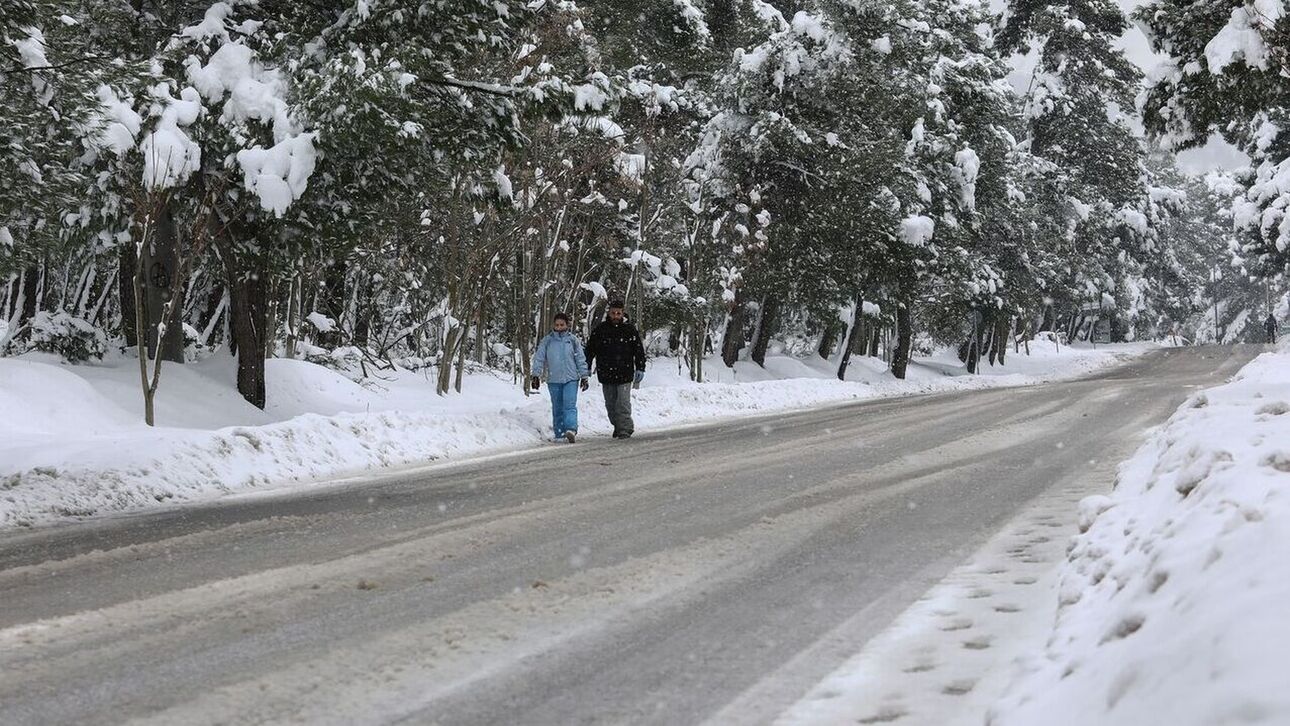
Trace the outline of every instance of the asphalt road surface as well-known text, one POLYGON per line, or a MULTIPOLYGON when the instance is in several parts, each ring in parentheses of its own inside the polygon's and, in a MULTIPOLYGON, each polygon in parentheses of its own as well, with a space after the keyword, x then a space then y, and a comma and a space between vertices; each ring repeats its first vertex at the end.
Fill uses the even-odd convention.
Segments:
POLYGON ((629 442, 602 440, 279 496, 264 496, 0 535, 0 724, 380 723, 511 724, 766 722, 802 695, 1044 490, 1095 476, 1110 489, 1116 465, 1196 387, 1218 384, 1259 351, 1256 347, 1167 349, 1088 379, 1037 387, 906 398, 659 433, 644 432, 629 442))

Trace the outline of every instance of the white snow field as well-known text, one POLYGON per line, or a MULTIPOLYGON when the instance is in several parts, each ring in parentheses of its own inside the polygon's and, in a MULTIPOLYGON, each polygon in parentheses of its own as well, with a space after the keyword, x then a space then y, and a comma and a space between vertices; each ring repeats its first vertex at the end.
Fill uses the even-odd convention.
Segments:
MULTIPOLYGON (((385 468, 415 465, 537 446, 549 439, 549 402, 545 393, 528 397, 509 378, 485 371, 468 376, 463 394, 435 396, 433 379, 423 372, 397 370, 355 382, 333 370, 300 360, 268 360, 268 404, 263 412, 245 403, 235 391, 233 359, 221 354, 198 363, 164 366, 156 407, 158 426, 151 429, 142 423, 137 360, 118 356, 97 364, 67 365, 41 353, 0 359, 0 410, 17 414, 0 417, 0 528, 137 509, 252 490, 304 485, 385 468)), ((1027 384, 1078 376, 1151 349, 1149 344, 1073 348, 1035 341, 1030 354, 1011 354, 1002 368, 983 365, 983 374, 967 376, 949 351, 912 363, 907 380, 895 381, 877 358, 853 358, 846 383, 836 380, 834 364, 819 358, 768 357, 766 368, 739 362, 733 371, 714 359, 707 364, 709 382, 695 384, 668 358, 653 360, 642 388, 633 397, 638 432, 731 417, 813 407, 886 396, 1027 384)), ((579 398, 580 432, 584 439, 609 434, 598 385, 579 398)))
POLYGON ((1266 724, 1290 724, 1290 427, 1290 347, 1257 357, 1227 384, 1195 393, 1121 468, 1113 494, 1086 498, 1079 508, 1081 530, 1061 570, 1057 616, 1041 656, 1031 658, 989 716, 991 726, 1098 724, 1102 726, 1266 724))

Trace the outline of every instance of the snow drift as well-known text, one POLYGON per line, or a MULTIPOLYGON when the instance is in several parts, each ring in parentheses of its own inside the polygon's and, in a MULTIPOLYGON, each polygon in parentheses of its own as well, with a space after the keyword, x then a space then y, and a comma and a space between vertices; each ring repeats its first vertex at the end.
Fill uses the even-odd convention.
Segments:
MULTIPOLYGON (((0 418, 0 528, 151 507, 165 502, 198 500, 235 492, 321 481, 372 471, 536 446, 550 437, 549 403, 545 393, 528 397, 507 377, 481 370, 468 377, 465 394, 439 397, 427 373, 399 370, 356 382, 331 369, 298 360, 270 359, 267 368, 269 398, 264 411, 250 406, 236 394, 234 362, 227 355, 164 369, 156 406, 158 428, 143 425, 136 360, 119 357, 94 365, 67 365, 44 353, 15 358, 0 358, 0 410, 19 413, 0 418)), ((1115 362, 1145 346, 1092 350, 1037 346, 1033 356, 1014 355, 1006 368, 987 370, 987 375, 965 376, 956 360, 946 356, 915 362, 906 381, 892 379, 881 360, 854 358, 845 383, 834 378, 834 365, 819 358, 768 357, 766 368, 740 362, 732 371, 712 360, 707 368, 714 381, 695 385, 670 359, 653 360, 643 388, 633 396, 638 432, 729 417, 815 407, 883 396, 1023 384, 1077 375, 1115 362)), ((590 438, 609 434, 600 391, 595 386, 579 400, 581 432, 590 438)))
POLYGON ((1242 723, 1290 723, 1290 694, 1285 657, 1290 641, 1290 441, 1290 349, 1257 357, 1228 384, 1194 394, 1121 468, 1113 495, 1088 497, 1081 504, 1081 535, 1075 539, 1062 573, 1058 618, 1043 656, 1030 662, 987 720, 993 726, 1066 725, 1138 726, 1145 724, 1212 726, 1242 723))

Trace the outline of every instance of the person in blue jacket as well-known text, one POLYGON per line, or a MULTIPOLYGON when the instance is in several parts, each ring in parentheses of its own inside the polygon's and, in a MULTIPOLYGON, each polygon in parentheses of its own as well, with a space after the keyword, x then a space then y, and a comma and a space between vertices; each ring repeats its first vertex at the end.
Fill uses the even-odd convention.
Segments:
POLYGON ((551 399, 554 435, 556 441, 563 437, 570 443, 575 442, 578 426, 577 411, 576 407, 578 390, 586 391, 589 386, 589 373, 583 345, 570 330, 570 317, 564 313, 558 313, 553 318, 552 331, 540 340, 536 348, 531 367, 531 387, 535 390, 540 389, 541 379, 545 375, 551 399))

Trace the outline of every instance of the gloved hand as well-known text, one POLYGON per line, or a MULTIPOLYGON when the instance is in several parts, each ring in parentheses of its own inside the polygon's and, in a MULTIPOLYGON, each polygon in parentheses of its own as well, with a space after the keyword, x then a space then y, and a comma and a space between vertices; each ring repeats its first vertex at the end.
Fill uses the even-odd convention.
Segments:
POLYGON ((534 391, 540 390, 541 382, 539 376, 532 376, 530 379, 530 386, 534 391))
POLYGON ((643 379, 645 374, 644 371, 638 370, 635 371, 633 381, 635 385, 639 386, 643 379))
POLYGON ((586 392, 589 388, 589 381, 587 378, 583 378, 580 383, 580 387, 581 391, 586 392))

